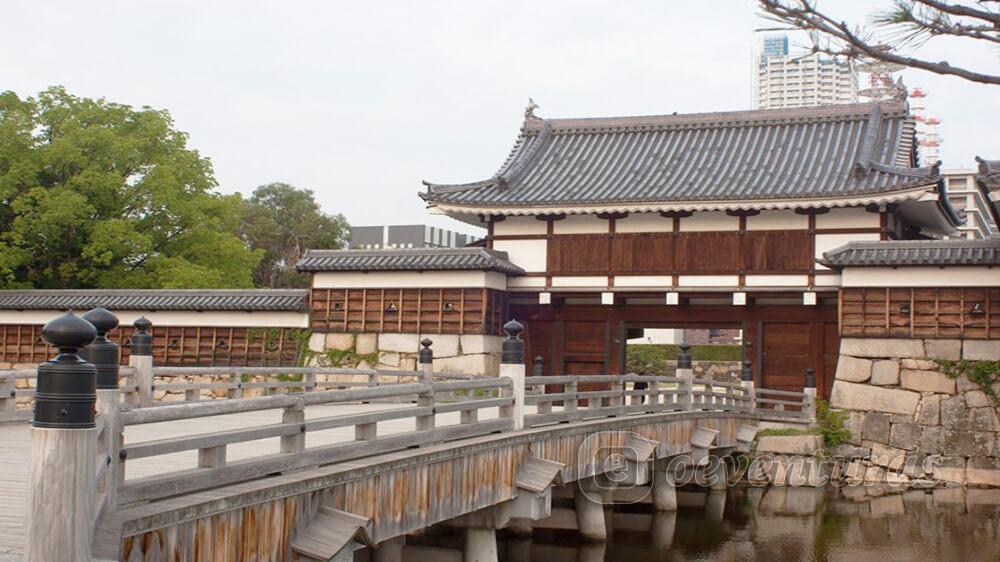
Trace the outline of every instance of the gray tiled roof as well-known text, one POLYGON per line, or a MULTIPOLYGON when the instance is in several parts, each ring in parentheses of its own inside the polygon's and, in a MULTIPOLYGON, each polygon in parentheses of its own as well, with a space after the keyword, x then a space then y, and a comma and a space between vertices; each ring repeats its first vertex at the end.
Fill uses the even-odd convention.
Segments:
POLYGON ((418 249, 353 250, 309 250, 295 266, 298 271, 413 271, 436 270, 468 270, 495 271, 511 275, 519 275, 525 273, 521 268, 508 261, 506 252, 497 251, 481 248, 422 248, 418 249))
POLYGON ((931 265, 935 266, 950 265, 1000 265, 1000 236, 983 240, 941 240, 852 242, 824 253, 823 258, 819 263, 835 269, 854 266, 912 266, 931 265))
POLYGON ((464 206, 515 206, 692 201, 761 200, 864 196, 935 184, 939 175, 937 168, 912 168, 914 124, 903 103, 836 105, 814 108, 638 117, 582 119, 527 119, 511 153, 498 172, 491 179, 465 184, 427 184, 428 192, 420 194, 426 201, 464 206))
POLYGON ((242 311, 296 311, 305 310, 308 299, 308 289, 264 289, 186 290, 164 289, 147 290, 129 289, 107 290, 0 290, 0 310, 58 310, 71 309, 85 311, 95 306, 102 306, 112 311, 122 310, 242 311))

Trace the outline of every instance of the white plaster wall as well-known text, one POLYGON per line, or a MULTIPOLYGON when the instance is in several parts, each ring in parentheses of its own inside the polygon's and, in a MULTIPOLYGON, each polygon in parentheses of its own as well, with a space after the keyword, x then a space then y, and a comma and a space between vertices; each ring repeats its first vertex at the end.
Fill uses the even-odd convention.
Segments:
POLYGON ((740 278, 736 275, 681 275, 678 279, 678 283, 679 287, 724 287, 737 286, 740 278))
POLYGON ((544 277, 513 277, 508 279, 508 288, 540 288, 545 287, 546 281, 544 277))
MULTIPOLYGON (((154 326, 216 326, 239 327, 274 327, 305 328, 309 326, 308 312, 260 312, 216 311, 199 312, 193 311, 127 311, 111 310, 119 319, 120 325, 130 325, 142 315, 150 320, 154 326)), ((1 310, 0 315, 0 324, 44 324, 50 320, 65 313, 65 310, 43 310, 21 311, 1 310)))
POLYGON ((615 224, 616 232, 623 233, 650 232, 671 232, 673 228, 673 220, 659 215, 659 213, 634 213, 623 219, 617 219, 615 224))
POLYGON ((1000 268, 974 267, 902 267, 898 268, 884 267, 848 267, 842 271, 842 287, 979 287, 983 286, 994 287, 1000 286, 1000 268))
POLYGON ((781 286, 808 286, 808 275, 747 275, 745 278, 745 285, 752 287, 772 286, 776 287, 781 286))
POLYGON ((730 216, 721 211, 705 212, 695 212, 691 217, 681 218, 679 228, 680 232, 720 231, 739 230, 739 221, 738 217, 730 216))
MULTIPOLYGON (((815 237, 815 259, 821 259, 824 252, 828 251, 853 241, 878 241, 881 236, 877 233, 861 233, 859 234, 817 234, 815 237)), ((827 269, 822 264, 816 264, 817 269, 827 269)))
POLYGON ((313 287, 318 288, 422 288, 481 287, 506 290, 506 275, 495 272, 467 271, 427 271, 425 272, 317 272, 313 277, 313 287))
POLYGON ((849 208, 832 208, 828 213, 816 215, 816 229, 841 228, 876 228, 880 226, 880 218, 879 214, 866 211, 863 207, 853 207, 849 208))
POLYGON ((828 270, 825 274, 818 271, 814 278, 814 286, 837 287, 841 286, 842 278, 840 274, 835 274, 828 270))
POLYGON ((557 276, 552 278, 552 287, 607 287, 607 276, 557 276))
POLYGON ((605 219, 601 219, 594 215, 567 215, 564 219, 553 222, 553 230, 554 234, 576 234, 599 233, 605 233, 609 232, 609 221, 605 219))
POLYGON ((794 210, 788 209, 782 210, 771 210, 763 211, 758 215, 747 217, 747 231, 773 230, 803 230, 808 228, 808 216, 794 213, 794 210))
POLYGON ((615 287, 659 287, 668 288, 672 286, 672 280, 671 276, 637 275, 628 276, 624 275, 617 275, 614 279, 615 287))
POLYGON ((533 216, 508 216, 505 220, 494 223, 493 235, 515 235, 538 234, 546 234, 547 225, 545 221, 538 220, 533 216))
POLYGON ((528 272, 545 272, 547 265, 547 240, 496 240, 493 244, 494 249, 507 252, 510 261, 528 272))

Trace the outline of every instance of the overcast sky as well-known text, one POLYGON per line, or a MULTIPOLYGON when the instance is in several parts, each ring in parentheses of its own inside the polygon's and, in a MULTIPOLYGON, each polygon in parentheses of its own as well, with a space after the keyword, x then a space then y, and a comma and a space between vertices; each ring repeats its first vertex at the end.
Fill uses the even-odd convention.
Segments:
MULTIPOLYGON (((529 95, 542 107, 536 113, 543 117, 604 116, 749 109, 751 101, 751 53, 757 28, 766 26, 751 0, 667 1, 500 0, 362 2, 300 1, 15 1, 6 3, 0 35, 3 64, 1 87, 27 97, 51 85, 63 85, 77 95, 169 110, 179 129, 189 133, 191 145, 212 160, 221 191, 249 193, 258 185, 279 180, 314 190, 325 211, 344 213, 352 224, 429 223, 469 232, 471 227, 427 213, 417 195, 422 181, 461 182, 488 178, 501 163, 515 139, 529 95)), ((942 119, 944 167, 972 167, 974 155, 1000 158, 1000 89, 914 71, 905 72, 905 82, 929 90, 929 113, 942 119)), ((998 52, 955 42, 929 46, 924 53, 998 73, 998 52)), ((845 17, 864 16, 875 1, 825 2, 845 17)))

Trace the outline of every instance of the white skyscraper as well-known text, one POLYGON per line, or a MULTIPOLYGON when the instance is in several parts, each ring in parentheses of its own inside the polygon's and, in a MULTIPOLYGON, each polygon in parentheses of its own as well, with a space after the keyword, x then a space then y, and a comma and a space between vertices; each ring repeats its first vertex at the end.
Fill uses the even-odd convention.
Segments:
POLYGON ((756 109, 772 109, 852 103, 858 103, 858 73, 853 61, 837 61, 818 53, 795 55, 789 55, 787 35, 773 35, 762 38, 760 50, 754 58, 755 95, 754 104, 756 109))

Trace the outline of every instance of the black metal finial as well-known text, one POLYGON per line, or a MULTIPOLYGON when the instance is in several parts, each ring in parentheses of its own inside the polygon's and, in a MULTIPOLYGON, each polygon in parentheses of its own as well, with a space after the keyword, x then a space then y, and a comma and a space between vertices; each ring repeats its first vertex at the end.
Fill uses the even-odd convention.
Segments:
POLYGON ((514 318, 503 325, 503 330, 506 335, 502 348, 502 352, 501 363, 524 364, 524 343, 521 339, 521 335, 524 331, 524 326, 514 318))
POLYGON ((815 379, 815 373, 813 368, 807 368, 806 371, 805 388, 816 388, 815 379))
POLYGON ((690 344, 683 342, 679 346, 679 352, 677 360, 677 369, 692 369, 692 361, 690 353, 690 344))
POLYGON ((97 336, 97 331, 93 324, 69 312, 45 324, 42 329, 42 336, 44 340, 59 349, 59 355, 38 367, 33 423, 35 427, 80 429, 95 427, 96 369, 94 365, 83 360, 78 353, 80 349, 94 341, 97 336))
POLYGON ((92 324, 98 333, 94 342, 81 351, 80 356, 97 367, 97 388, 118 390, 119 384, 119 345, 107 339, 106 334, 119 326, 119 318, 103 307, 96 307, 81 317, 92 324))
POLYGON ((152 336, 150 332, 152 325, 150 321, 144 317, 140 317, 133 322, 134 332, 131 337, 130 344, 132 355, 143 356, 152 356, 152 336))
POLYGON ((752 365, 752 361, 749 359, 745 359, 742 364, 741 380, 744 381, 749 382, 753 380, 752 365))
POLYGON ((420 342, 422 347, 419 351, 419 364, 433 364, 433 351, 431 348, 433 341, 430 339, 425 337, 420 342))

